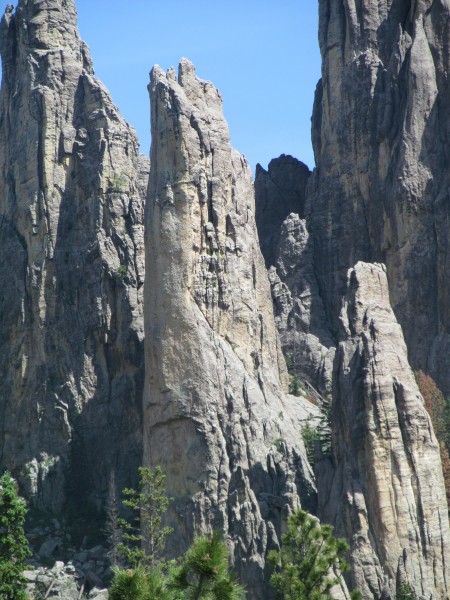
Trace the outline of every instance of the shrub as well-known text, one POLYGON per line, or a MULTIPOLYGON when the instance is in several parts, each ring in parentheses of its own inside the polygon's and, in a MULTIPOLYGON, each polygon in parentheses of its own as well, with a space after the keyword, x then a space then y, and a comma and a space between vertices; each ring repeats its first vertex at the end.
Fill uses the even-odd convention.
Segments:
POLYGON ((127 276, 128 272, 128 268, 126 264, 121 264, 118 269, 118 274, 121 279, 125 279, 127 276))
POLYGON ((315 462, 316 447, 319 442, 319 435, 318 430, 307 421, 302 428, 302 436, 306 451, 309 463, 314 466, 315 462))
POLYGON ((111 174, 109 181, 110 188, 112 192, 120 193, 128 190, 129 186, 128 178, 124 172, 121 172, 119 175, 115 174, 111 174))
POLYGON ((433 426, 434 431, 439 442, 441 459, 443 471, 448 505, 450 506, 450 458, 449 454, 450 448, 450 400, 446 399, 440 389, 438 388, 433 379, 421 371, 415 373, 417 384, 424 399, 425 407, 430 416, 433 426))
POLYGON ((295 374, 294 374, 290 376, 289 393, 297 397, 301 395, 301 386, 300 381, 297 375, 295 374))
POLYGON ((112 583, 109 592, 109 600, 149 600, 149 584, 146 572, 143 567, 139 566, 132 570, 128 570, 115 568, 113 571, 114 575, 112 583))
POLYGON ((410 584, 406 582, 404 582, 398 587, 396 595, 396 600, 417 600, 417 596, 410 584))
POLYGON ((7 471, 0 479, 0 599, 5 600, 27 600, 25 592, 26 580, 22 574, 25 567, 25 560, 30 554, 29 545, 24 533, 24 524, 27 511, 25 501, 17 494, 16 483, 7 471))

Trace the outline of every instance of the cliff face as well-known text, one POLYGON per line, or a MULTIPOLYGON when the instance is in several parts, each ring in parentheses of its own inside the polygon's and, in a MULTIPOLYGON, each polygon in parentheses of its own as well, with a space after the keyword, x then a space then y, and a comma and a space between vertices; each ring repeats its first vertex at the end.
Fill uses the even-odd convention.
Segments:
POLYGON ((308 381, 323 394, 331 394, 333 363, 335 351, 335 342, 329 330, 315 271, 312 239, 308 230, 306 221, 293 212, 285 220, 279 230, 279 241, 274 250, 276 264, 269 269, 269 278, 271 283, 276 323, 284 354, 292 372, 301 378, 308 381))
POLYGON ((386 263, 393 308, 404 330, 412 367, 429 372, 446 392, 450 391, 450 330, 448 261, 449 251, 449 171, 450 150, 448 133, 450 128, 448 39, 450 34, 450 9, 448 2, 387 0, 375 3, 363 0, 320 0, 320 26, 319 37, 323 61, 322 78, 317 90, 313 119, 313 138, 317 169, 312 178, 308 211, 321 292, 333 330, 337 333, 340 297, 345 291, 347 269, 360 260, 386 263))
POLYGON ((152 137, 151 168, 146 220, 146 271, 145 302, 146 334, 146 379, 144 397, 144 464, 162 464, 167 474, 168 493, 175 498, 170 518, 177 534, 170 551, 177 554, 192 540, 193 534, 219 528, 228 535, 231 555, 242 580, 249 585, 255 597, 272 597, 264 578, 266 552, 278 544, 282 515, 299 504, 313 510, 315 503, 315 492, 300 433, 301 420, 307 416, 307 402, 284 395, 285 369, 278 346, 273 316, 269 284, 256 233, 252 179, 247 161, 230 146, 228 127, 223 117, 221 96, 211 83, 197 79, 192 64, 182 59, 177 77, 171 68, 166 74, 157 66, 151 72, 152 137))
POLYGON ((309 179, 303 213, 289 216, 293 186, 289 195, 256 187, 263 200, 257 207, 273 204, 284 219, 281 236, 272 225, 279 240, 270 272, 277 323, 285 353, 294 359, 293 370, 322 389, 333 388, 333 457, 318 466, 319 515, 350 541, 353 583, 368 598, 395 598, 396 586, 407 580, 421 597, 445 598, 449 579, 449 541, 447 511, 438 448, 408 363, 433 375, 444 390, 449 391, 448 312, 448 160, 448 50, 450 6, 443 2, 364 2, 322 0, 320 6, 320 42, 323 60, 322 79, 318 86, 313 117, 313 138, 317 167, 309 179), (336 348, 334 368, 324 360, 336 348), (386 272, 380 267, 357 262, 385 262, 386 272), (397 319, 405 332, 406 346, 397 319))
POLYGON ((351 545, 352 583, 367 598, 394 598, 399 585, 407 581, 421 598, 446 598, 449 590, 450 544, 446 499, 438 444, 408 361, 402 331, 390 306, 385 267, 359 263, 348 274, 347 290, 340 318, 340 339, 335 362, 333 405, 333 450, 331 460, 319 463, 318 476, 320 516, 333 524, 337 534, 346 536, 351 545))
POLYGON ((80 41, 76 25, 76 10, 72 0, 20 0, 15 13, 9 5, 0 24, 0 48, 3 68, 0 101, 0 244, 3 257, 0 266, 0 423, 1 432, 0 465, 10 469, 38 507, 59 511, 68 497, 97 502, 114 470, 119 487, 129 480, 129 473, 135 471, 141 459, 141 395, 143 383, 143 208, 147 161, 139 157, 137 137, 119 114, 104 86, 95 78, 87 47, 80 41))
POLYGON ((178 556, 197 533, 220 529, 226 534, 233 563, 255 598, 270 598, 264 557, 279 544, 282 520, 295 506, 316 511, 351 542, 353 584, 368 598, 394 598, 398 584, 408 581, 420 596, 436 599, 449 595, 449 530, 438 446, 411 371, 399 321, 404 327, 411 363, 434 375, 445 390, 450 390, 448 247, 449 210, 448 81, 449 6, 443 2, 381 2, 320 0, 320 37, 324 72, 317 93, 312 126, 317 166, 312 176, 304 165, 285 155, 272 162, 267 172, 258 168, 256 187, 263 255, 259 247, 254 214, 254 192, 248 163, 231 147, 220 95, 211 83, 199 80, 188 60, 181 61, 178 76, 155 67, 151 74, 152 164, 148 189, 149 161, 139 156, 136 134, 122 119, 103 85, 94 77, 88 50, 78 37, 74 0, 20 0, 16 12, 9 4, 0 25, 0 48, 3 70, 0 103, 0 427, 0 468, 10 468, 36 507, 59 512, 69 499, 100 505, 113 474, 119 489, 127 485, 141 463, 165 467, 169 495, 175 497, 168 519, 177 531, 167 551, 178 556), (287 375, 276 328, 284 351, 295 371, 333 398, 333 454, 317 465, 318 498, 301 437, 302 422, 315 410, 303 399, 286 395, 287 375), (146 284, 143 302, 144 260, 143 208, 146 194, 146 284), (386 269, 359 260, 386 262, 386 269), (144 303, 146 328, 144 380, 144 303))

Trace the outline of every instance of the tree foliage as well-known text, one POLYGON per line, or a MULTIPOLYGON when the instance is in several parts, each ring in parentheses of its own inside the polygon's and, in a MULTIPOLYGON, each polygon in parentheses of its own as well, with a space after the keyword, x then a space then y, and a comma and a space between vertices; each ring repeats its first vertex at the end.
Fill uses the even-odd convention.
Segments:
POLYGON ((179 594, 174 597, 189 600, 239 600, 245 598, 245 591, 235 580, 233 576, 229 571, 227 548, 219 532, 215 531, 210 537, 204 536, 196 538, 190 548, 182 558, 179 567, 174 569, 171 575, 170 588, 179 594))
POLYGON ((416 594, 410 584, 406 582, 404 582, 398 587, 396 595, 396 600, 418 600, 416 594))
POLYGON ((320 451, 320 456, 329 456, 331 452, 331 418, 332 406, 330 398, 322 398, 320 406, 321 413, 318 418, 310 417, 302 427, 302 436, 307 454, 308 460, 313 467, 316 460, 317 452, 320 451))
POLYGON ((131 523, 124 519, 119 519, 119 524, 123 531, 122 535, 123 541, 118 547, 127 564, 135 567, 141 564, 150 566, 157 563, 164 548, 167 535, 172 533, 173 529, 162 525, 162 519, 169 506, 172 499, 167 497, 165 487, 166 476, 158 465, 154 470, 146 467, 139 468, 139 482, 137 490, 127 488, 123 490, 124 499, 123 504, 134 511, 134 517, 131 523))
POLYGON ((30 555, 29 545, 24 532, 24 526, 27 510, 25 500, 18 495, 15 481, 9 473, 5 472, 0 479, 0 599, 5 600, 26 600, 27 596, 25 592, 26 580, 23 576, 26 558, 30 555))
POLYGON ((126 569, 114 568, 114 577, 109 592, 109 600, 175 600, 174 596, 168 588, 166 575, 159 568, 155 567, 149 569, 141 565, 131 569, 126 569))
POLYGON ((104 532, 109 549, 109 555, 112 567, 116 567, 119 563, 119 549, 122 542, 123 533, 120 523, 119 504, 116 486, 115 475, 112 473, 109 484, 108 499, 106 507, 106 520, 104 530, 104 532))
POLYGON ((275 569, 270 582, 285 600, 324 600, 331 599, 330 591, 333 586, 339 582, 338 577, 333 575, 333 570, 343 572, 349 569, 344 557, 348 549, 348 544, 342 539, 336 539, 332 533, 332 527, 328 525, 322 525, 313 517, 304 511, 298 509, 288 520, 287 530, 282 536, 282 544, 280 552, 272 551, 269 555, 269 561, 275 569))
POLYGON ((318 443, 320 443, 318 429, 308 420, 302 427, 301 433, 309 463, 314 467, 318 443))
MULTIPOLYGON (((198 537, 183 557, 169 563, 159 560, 164 547, 166 538, 173 530, 163 526, 163 516, 172 500, 165 495, 165 476, 160 466, 153 469, 139 468, 139 486, 137 490, 124 489, 124 505, 134 510, 135 516, 132 523, 119 519, 124 542, 118 547, 131 569, 113 568, 114 576, 109 592, 109 600, 240 600, 246 597, 244 590, 234 579, 229 570, 227 548, 217 531, 210 537, 198 537)), ((117 530, 115 511, 112 511, 112 529, 117 530)))

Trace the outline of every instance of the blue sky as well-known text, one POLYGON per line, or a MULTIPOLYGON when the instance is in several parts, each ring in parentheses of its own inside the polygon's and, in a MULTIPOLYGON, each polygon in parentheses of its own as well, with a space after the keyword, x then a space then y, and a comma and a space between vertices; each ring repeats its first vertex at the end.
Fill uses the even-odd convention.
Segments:
POLYGON ((233 145, 248 158, 253 170, 258 161, 266 168, 269 160, 283 153, 292 154, 313 168, 313 157, 310 138, 310 121, 315 87, 320 75, 320 58, 317 40, 317 3, 309 0, 137 0, 130 2, 115 0, 76 0, 81 34, 90 47, 97 76, 105 83, 124 116, 138 131, 142 152, 148 154, 150 145, 149 104, 146 87, 150 68, 156 63, 165 68, 176 65, 183 55, 195 64, 197 73, 201 78, 211 80, 224 96, 224 112, 229 124, 233 145))

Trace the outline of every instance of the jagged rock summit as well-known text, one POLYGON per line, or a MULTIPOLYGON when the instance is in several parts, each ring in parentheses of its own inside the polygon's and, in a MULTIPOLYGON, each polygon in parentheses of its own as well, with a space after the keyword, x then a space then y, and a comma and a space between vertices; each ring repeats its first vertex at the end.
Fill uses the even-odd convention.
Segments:
POLYGON ((304 217, 307 185, 311 173, 306 165, 289 155, 282 155, 269 163, 267 171, 257 164, 255 178, 256 221, 261 248, 267 267, 274 265, 276 261, 276 254, 281 235, 280 230, 281 226, 288 214, 294 213, 304 217))
POLYGON ((302 418, 306 418, 308 403, 299 398, 287 397, 283 390, 286 374, 276 335, 268 280, 256 233, 252 177, 247 161, 230 146, 228 127, 222 113, 222 97, 212 84, 196 77, 193 64, 182 58, 177 76, 172 68, 166 74, 157 66, 151 71, 152 142, 149 192, 147 201, 145 314, 146 330, 146 379, 144 397, 144 464, 162 465, 167 473, 168 493, 175 498, 170 519, 178 535, 172 552, 178 552, 192 540, 194 534, 217 528, 225 532, 235 567, 255 598, 270 597, 265 570, 265 554, 279 543, 282 516, 301 503, 306 509, 314 509, 315 491, 300 432, 302 418))
POLYGON ((137 136, 122 118, 103 85, 95 78, 88 48, 79 38, 74 0, 20 0, 15 11, 8 5, 0 26, 0 49, 3 69, 0 102, 0 244, 3 256, 0 267, 0 426, 2 441, 0 448, 0 467, 10 469, 36 507, 60 513, 69 499, 85 508, 87 500, 99 508, 114 470, 118 486, 124 487, 140 464, 142 451, 141 400, 143 381, 143 325, 142 292, 144 273, 143 236, 143 209, 148 161, 139 156, 137 136))

